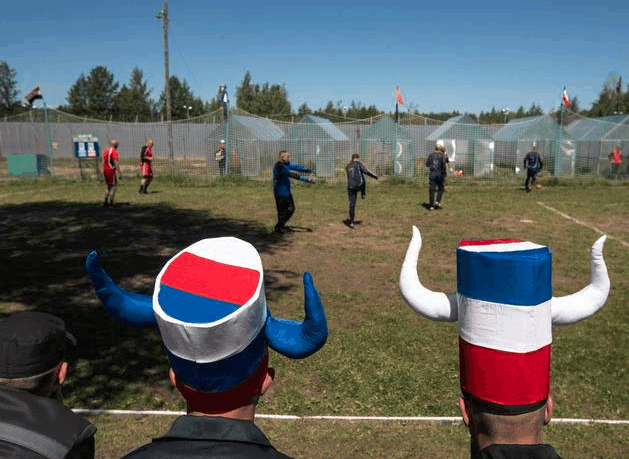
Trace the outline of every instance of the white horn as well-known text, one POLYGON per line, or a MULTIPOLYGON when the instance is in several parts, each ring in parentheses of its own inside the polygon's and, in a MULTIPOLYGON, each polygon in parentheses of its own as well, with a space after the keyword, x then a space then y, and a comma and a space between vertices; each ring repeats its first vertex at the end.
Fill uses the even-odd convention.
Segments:
POLYGON ((419 280, 417 269, 417 265, 422 242, 420 233, 417 227, 413 225, 413 235, 406 254, 401 271, 400 278, 400 287, 401 293, 405 301, 419 314, 431 320, 438 321, 455 322, 458 318, 457 303, 456 294, 447 295, 444 293, 431 291, 422 286, 419 280))
POLYGON ((610 288, 610 282, 605 262, 603 256, 603 246, 607 236, 601 236, 593 245, 591 249, 591 277, 590 284, 578 292, 567 296, 559 297, 553 297, 551 301, 552 315, 552 321, 553 325, 566 325, 578 322, 590 316, 600 309, 606 303, 610 288))

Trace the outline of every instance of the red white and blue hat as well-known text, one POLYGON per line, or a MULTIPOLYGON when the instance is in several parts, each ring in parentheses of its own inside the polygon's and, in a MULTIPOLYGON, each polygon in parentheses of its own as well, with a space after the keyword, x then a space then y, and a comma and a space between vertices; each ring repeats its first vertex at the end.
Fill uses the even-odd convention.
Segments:
POLYGON ((189 386, 210 391, 222 391, 242 383, 257 369, 265 353, 265 341, 262 332, 265 325, 267 308, 264 292, 262 263, 258 253, 252 245, 235 238, 204 239, 188 247, 169 260, 157 277, 153 297, 153 311, 173 369, 180 380, 189 386), (214 376, 219 372, 224 373, 220 379, 214 376))
POLYGON ((545 403, 550 393, 550 363, 552 336, 552 326, 578 322, 591 315, 604 305, 609 292, 610 284, 602 253, 605 235, 595 242, 591 251, 591 283, 581 291, 567 297, 556 298, 552 296, 552 256, 549 247, 513 239, 503 239, 476 241, 461 241, 457 250, 457 293, 449 295, 428 290, 420 283, 417 269, 421 240, 419 230, 413 226, 413 235, 401 272, 400 287, 403 297, 416 312, 431 320, 459 322, 460 380, 462 393, 498 413, 511 414, 532 411, 545 403))
POLYGON ((273 318, 265 300, 262 262, 257 251, 251 244, 233 237, 200 240, 183 250, 168 261, 157 277, 153 296, 129 293, 119 288, 101 267, 96 252, 91 252, 85 260, 85 270, 91 278, 97 293, 110 315, 135 327, 158 326, 172 367, 179 380, 192 388, 207 392, 222 392, 242 384, 257 370, 265 357, 267 345, 278 352, 291 358, 303 358, 321 349, 327 338, 327 323, 321 301, 309 273, 304 273, 305 309, 305 320, 301 322, 273 318))

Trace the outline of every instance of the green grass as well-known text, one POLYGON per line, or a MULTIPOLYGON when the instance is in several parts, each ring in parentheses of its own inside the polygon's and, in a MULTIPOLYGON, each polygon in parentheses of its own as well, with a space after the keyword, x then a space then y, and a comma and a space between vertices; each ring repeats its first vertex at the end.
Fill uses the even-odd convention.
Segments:
MULTIPOLYGON (((498 186, 470 180, 450 179, 440 212, 427 212, 420 204, 427 200, 427 183, 400 179, 369 182, 366 200, 358 200, 357 219, 363 221, 353 231, 341 223, 347 217, 345 184, 293 185, 297 210, 291 224, 302 230, 280 238, 272 234, 276 214, 269 182, 227 178, 207 183, 175 182, 157 177, 149 195, 138 195, 139 181, 128 176, 118 189, 118 208, 111 210, 101 208, 104 186, 101 182, 52 180, 0 181, 0 257, 5 288, 0 291, 0 313, 35 309, 61 315, 80 341, 65 391, 67 404, 76 408, 184 410, 182 399, 167 381, 168 366, 157 331, 132 329, 109 318, 95 296, 80 264, 90 249, 98 249, 104 266, 124 288, 149 295, 160 267, 175 253, 201 238, 236 235, 256 245, 264 262, 267 301, 275 315, 301 320, 303 312, 302 272, 311 271, 329 317, 330 337, 322 351, 303 361, 292 361, 273 353, 270 361, 277 371, 276 383, 260 404, 259 413, 309 415, 411 416, 457 416, 458 380, 457 325, 434 323, 415 315, 399 296, 399 270, 415 224, 420 228, 424 242, 418 269, 424 285, 434 290, 454 291, 456 283, 455 247, 461 238, 515 237, 548 245, 553 251, 553 292, 556 297, 577 291, 589 281, 589 248, 599 235, 592 226, 610 235, 604 251, 613 289, 604 308, 587 321, 553 330, 552 389, 556 404, 555 417, 629 419, 628 328, 629 266, 629 226, 629 182, 592 179, 571 181, 540 177, 543 188, 526 195, 517 183, 498 186), (538 205, 539 201, 588 225, 580 225, 538 205)), ((300 457, 365 457, 467 457, 469 437, 461 425, 402 423, 356 423, 264 420, 260 422, 281 450, 300 457)), ((627 457, 629 426, 550 426, 545 435, 564 458, 627 457)), ((115 457, 165 431, 172 417, 93 417, 99 428, 97 439, 100 457, 115 457)))

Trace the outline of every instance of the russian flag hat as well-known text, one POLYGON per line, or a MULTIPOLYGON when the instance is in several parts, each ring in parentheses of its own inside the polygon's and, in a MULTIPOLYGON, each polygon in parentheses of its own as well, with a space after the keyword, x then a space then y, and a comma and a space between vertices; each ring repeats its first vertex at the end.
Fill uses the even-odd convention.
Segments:
POLYGON ((309 273, 304 273, 305 309, 305 321, 299 322, 273 318, 267 305, 264 293, 263 270, 259 254, 251 244, 233 237, 224 237, 203 240, 191 245, 170 259, 158 274, 153 296, 134 294, 120 289, 100 265, 97 252, 92 251, 85 260, 85 269, 94 284, 96 292, 110 315, 135 327, 158 326, 172 367, 179 380, 194 389, 209 392, 222 392, 240 385, 254 374, 266 357, 266 345, 289 358, 303 358, 321 349, 327 338, 327 323, 320 299, 309 273))
POLYGON ((591 251, 591 283, 581 291, 569 296, 557 298, 552 296, 552 258, 550 248, 533 243, 510 239, 478 241, 461 241, 457 250, 457 294, 433 292, 423 287, 419 280, 417 264, 421 247, 421 236, 417 228, 413 226, 413 235, 401 270, 400 287, 404 299, 417 313, 432 320, 458 322, 459 329, 460 381, 463 394, 499 414, 513 414, 531 411, 543 405, 548 397, 550 389, 550 361, 552 337, 552 325, 563 325, 577 322, 590 316, 605 304, 609 291, 610 284, 602 252, 605 236, 595 241, 591 251))

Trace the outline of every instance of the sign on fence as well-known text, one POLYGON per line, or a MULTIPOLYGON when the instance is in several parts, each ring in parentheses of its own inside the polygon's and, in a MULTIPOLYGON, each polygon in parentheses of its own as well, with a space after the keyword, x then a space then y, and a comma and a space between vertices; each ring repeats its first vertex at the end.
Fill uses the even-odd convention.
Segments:
POLYGON ((82 134, 80 135, 76 135, 73 139, 75 150, 75 155, 78 159, 87 158, 98 158, 100 154, 99 151, 99 142, 98 138, 89 134, 82 134))

